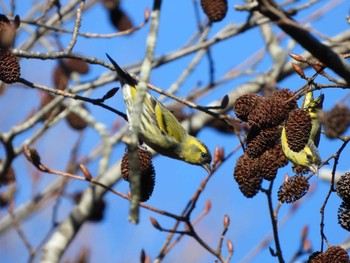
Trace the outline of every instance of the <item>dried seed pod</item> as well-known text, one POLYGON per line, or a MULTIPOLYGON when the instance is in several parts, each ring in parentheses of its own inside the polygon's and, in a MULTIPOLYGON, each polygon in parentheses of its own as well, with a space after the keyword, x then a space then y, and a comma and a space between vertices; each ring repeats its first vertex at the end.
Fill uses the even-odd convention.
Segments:
POLYGON ((268 99, 265 98, 262 100, 253 108, 248 117, 248 122, 251 127, 255 127, 257 129, 263 129, 267 127, 273 127, 279 125, 274 123, 273 124, 272 116, 273 112, 273 108, 272 101, 268 99))
POLYGON ((12 83, 17 82, 20 77, 20 65, 17 56, 14 55, 10 50, 4 49, 0 49, 0 80, 8 84, 12 83))
POLYGON ((12 47, 14 42, 15 37, 17 28, 18 28, 20 23, 20 19, 18 15, 15 16, 15 19, 14 23, 11 23, 8 18, 4 15, 0 14, 0 49, 7 49, 12 47))
POLYGON ((119 7, 120 4, 120 0, 102 0, 103 5, 108 9, 111 10, 119 7))
POLYGON ((133 24, 131 20, 127 14, 122 10, 118 7, 117 8, 110 10, 109 16, 112 24, 117 30, 121 31, 125 31, 133 28, 133 24))
POLYGON ((306 110, 302 109, 297 109, 292 111, 289 115, 285 125, 286 136, 288 144, 291 150, 295 152, 298 152, 302 150, 308 142, 312 126, 311 122, 311 118, 309 114, 306 110))
POLYGON ((346 250, 340 246, 330 246, 325 252, 324 254, 325 258, 325 262, 330 262, 345 263, 349 263, 349 256, 346 250))
POLYGON ((284 154, 282 148, 281 143, 279 142, 272 147, 268 149, 259 157, 259 161, 261 169, 261 174, 263 178, 264 179, 270 181, 274 179, 276 177, 278 169, 288 164, 288 160, 284 154))
POLYGON ((341 176, 336 185, 336 190, 339 197, 345 202, 350 203, 350 173, 345 173, 345 174, 341 176))
POLYGON ((290 203, 294 202, 298 200, 306 194, 309 188, 309 183, 307 179, 303 176, 301 175, 297 175, 292 177, 291 177, 285 182, 280 186, 278 193, 278 200, 282 202, 283 203, 290 203))
POLYGON ((250 125, 262 129, 268 127, 273 127, 278 125, 285 120, 288 116, 289 112, 293 110, 297 105, 295 99, 292 99, 294 93, 288 89, 279 89, 274 91, 271 95, 264 100, 264 102, 257 104, 253 111, 249 114, 248 121, 250 125))
POLYGON ((222 20, 226 15, 228 7, 227 6, 227 0, 201 0, 201 5, 204 12, 207 16, 211 22, 217 22, 222 20))
POLYGON ((80 74, 85 74, 89 72, 89 68, 88 64, 84 61, 76 59, 69 58, 69 59, 60 60, 59 62, 54 69, 52 76, 53 82, 56 89, 63 90, 67 88, 69 79, 71 74, 74 72, 76 72, 80 74))
POLYGON ((238 184, 239 188, 244 195, 249 198, 253 197, 258 193, 261 188, 262 181, 263 179, 260 173, 260 167, 258 163, 259 160, 250 158, 248 155, 244 154, 237 160, 234 170, 234 179, 238 184))
POLYGON ((331 111, 327 112, 322 112, 318 115, 321 122, 324 125, 325 133, 327 137, 332 139, 337 137, 341 135, 346 131, 350 124, 350 109, 345 105, 336 105, 331 111))
POLYGON ((271 94, 272 99, 277 99, 278 101, 282 100, 283 101, 283 105, 280 105, 284 107, 285 107, 288 112, 289 112, 296 108, 297 107, 297 103, 295 99, 294 97, 293 99, 294 94, 291 90, 286 88, 281 88, 283 89, 277 89, 271 94))
MULTIPOLYGON (((147 201, 150 197, 152 195, 155 183, 155 171, 152 162, 151 157, 152 159, 152 154, 144 148, 139 147, 137 151, 138 157, 139 168, 139 172, 141 177, 141 197, 140 201, 142 202, 147 201)), ((129 166, 128 156, 128 152, 124 153, 121 163, 121 172, 123 177, 125 181, 130 181, 129 166)))
POLYGON ((279 167, 277 168, 281 168, 287 165, 289 161, 285 155, 282 149, 282 146, 280 141, 279 143, 275 144, 272 148, 267 151, 269 151, 271 156, 274 156, 276 164, 279 167))
POLYGON ((346 202, 343 201, 340 206, 338 210, 338 223, 341 227, 350 232, 350 204, 346 202))
POLYGON ((259 161, 264 165, 261 165, 261 174, 263 178, 264 179, 270 181, 274 180, 277 174, 278 168, 278 167, 273 157, 270 153, 266 151, 260 156, 260 160, 259 161))
MULTIPOLYGON (((72 111, 71 113, 70 111, 66 117, 66 120, 70 127, 73 129, 80 131, 86 128, 88 124, 84 119, 79 116, 79 115, 72 111)), ((87 109, 86 107, 83 103, 82 106, 86 111, 87 109)))
POLYGON ((237 117, 243 121, 248 121, 248 118, 253 109, 260 103, 264 101, 264 98, 254 93, 249 93, 251 94, 246 94, 241 96, 237 98, 233 105, 233 109, 237 117))
POLYGON ((53 83, 55 88, 59 90, 64 90, 68 87, 69 75, 70 74, 67 69, 66 69, 62 66, 59 63, 54 69, 52 76, 53 83))
MULTIPOLYGON (((0 186, 3 186, 8 185, 16 181, 16 178, 14 168, 13 170, 12 166, 9 166, 8 168, 3 174, 0 178, 0 186)), ((0 165, 3 161, 2 158, 1 160, 0 158, 0 165)))
POLYGON ((313 253, 309 256, 307 263, 323 263, 325 262, 325 258, 324 253, 320 252, 321 251, 317 251, 313 253))
POLYGON ((246 152, 250 158, 256 158, 258 157, 269 148, 276 144, 276 143, 280 137, 281 132, 279 128, 277 127, 268 128, 261 130, 258 129, 254 127, 248 132, 247 139, 246 152))
MULTIPOLYGON (((43 116, 42 121, 43 121, 47 120, 51 118, 55 115, 59 114, 63 109, 64 111, 64 106, 61 104, 58 105, 52 109, 47 113, 43 116)), ((54 98, 50 93, 44 93, 44 94, 41 98, 39 109, 39 110, 43 108, 51 102, 54 98)))
POLYGON ((89 65, 84 61, 77 59, 70 58, 66 60, 65 61, 66 65, 69 70, 73 72, 76 72, 80 74, 87 74, 89 71, 89 65))

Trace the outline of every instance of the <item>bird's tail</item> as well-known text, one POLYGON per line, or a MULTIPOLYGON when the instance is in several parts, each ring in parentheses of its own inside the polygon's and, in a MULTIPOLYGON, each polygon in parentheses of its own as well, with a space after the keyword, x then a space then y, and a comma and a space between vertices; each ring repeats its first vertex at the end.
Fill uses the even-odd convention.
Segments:
POLYGON ((137 85, 137 81, 126 71, 122 68, 106 53, 107 58, 108 58, 113 65, 117 73, 119 79, 122 84, 122 85, 127 84, 132 86, 136 86, 137 85))

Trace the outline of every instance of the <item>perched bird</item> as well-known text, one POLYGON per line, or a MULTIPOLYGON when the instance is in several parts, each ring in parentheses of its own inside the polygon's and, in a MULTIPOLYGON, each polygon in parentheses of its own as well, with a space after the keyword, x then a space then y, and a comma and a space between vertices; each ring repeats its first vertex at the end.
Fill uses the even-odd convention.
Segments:
POLYGON ((324 96, 322 93, 318 98, 314 99, 313 98, 312 90, 305 95, 305 99, 303 104, 303 108, 305 108, 311 119, 311 130, 307 142, 302 150, 296 152, 291 149, 287 139, 286 132, 286 126, 283 126, 281 137, 282 147, 283 151, 288 159, 294 164, 302 166, 308 168, 312 173, 317 174, 319 165, 321 164, 321 159, 317 147, 319 143, 320 137, 321 126, 317 118, 317 111, 321 109, 323 104, 324 96))
MULTIPOLYGON (((212 159, 211 154, 206 145, 195 137, 188 134, 186 130, 181 125, 174 115, 160 102, 149 93, 147 92, 143 105, 140 123, 140 139, 157 152, 168 157, 184 161, 191 164, 202 166, 208 173, 212 170, 210 164, 212 159)), ((122 86, 124 100, 126 104, 127 114, 129 122, 131 125, 134 108, 134 104, 138 90, 138 81, 122 68, 107 54, 106 55, 115 68, 122 86)))
POLYGON ((282 149, 287 158, 293 163, 293 164, 302 166, 308 168, 312 173, 317 174, 318 170, 318 167, 321 163, 321 159, 317 148, 314 143, 310 138, 305 146, 301 151, 297 152, 292 151, 289 146, 287 140, 285 129, 285 127, 283 127, 281 138, 282 145, 282 149))

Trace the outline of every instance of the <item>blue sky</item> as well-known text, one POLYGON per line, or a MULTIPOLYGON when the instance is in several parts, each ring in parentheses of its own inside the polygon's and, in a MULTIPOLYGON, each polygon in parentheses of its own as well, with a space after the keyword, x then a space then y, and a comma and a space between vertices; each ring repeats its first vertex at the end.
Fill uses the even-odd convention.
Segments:
MULTIPOLYGON (((232 220, 226 237, 233 241, 235 251, 231 262, 238 262, 272 230, 265 195, 260 192, 254 199, 247 199, 242 195, 233 179, 233 168, 242 151, 241 149, 223 164, 210 181, 198 203, 192 219, 199 215, 208 199, 212 202, 212 210, 196 227, 200 236, 212 246, 216 247, 222 228, 223 217, 227 214, 232 220)), ((91 262, 137 262, 142 248, 153 260, 157 255, 166 237, 166 233, 159 232, 150 225, 149 216, 155 217, 163 227, 173 227, 174 221, 141 208, 141 221, 137 226, 127 222, 129 203, 109 192, 105 198, 107 202, 105 218, 101 223, 86 223, 70 246, 64 258, 73 258, 84 246, 91 247, 91 262)), ((146 204, 175 213, 180 213, 206 174, 203 169, 161 156, 155 156, 154 161, 157 179, 154 193, 146 204)), ((319 211, 330 185, 314 177, 310 182, 315 185, 315 191, 305 196, 301 206, 280 230, 281 245, 287 262, 299 246, 300 233, 305 224, 310 226, 310 238, 314 249, 318 250, 320 242, 319 228, 320 222, 319 211)), ((192 1, 163 1, 156 56, 167 53, 185 45, 197 29, 192 1)), ((105 53, 109 54, 122 66, 142 60, 145 52, 145 40, 150 26, 146 26, 130 36, 107 39, 92 39, 78 38, 74 52, 106 60, 105 53)), ((261 34, 257 28, 216 45, 211 48, 214 63, 216 81, 263 46, 261 34)), ((38 91, 15 85, 6 90, 6 94, 0 97, 0 105, 6 110, 0 111, 0 132, 8 131, 11 126, 25 119, 29 111, 39 106, 38 91)), ((58 170, 64 170, 70 152, 78 136, 62 121, 35 145, 39 152, 46 153, 44 159, 47 165, 58 170)), ((349 15, 349 1, 338 1, 339 5, 311 25, 324 35, 333 36, 349 28, 344 16, 349 15)), ((215 258, 198 245, 192 238, 185 237, 169 254, 163 262, 213 262, 215 258)), ((179 76, 195 55, 191 54, 153 70, 151 76, 151 83, 166 90, 179 76)), ((22 227, 29 240, 37 247, 51 226, 52 204, 23 223, 22 227)), ((51 72, 55 62, 48 60, 21 59, 22 77, 34 82, 52 86, 51 72)), ((81 32, 110 33, 116 31, 109 23, 106 11, 100 3, 83 15, 81 32)), ((0 254, 8 262, 27 262, 27 251, 15 232, 11 231, 0 237, 0 254)), ((333 193, 326 209, 326 234, 331 244, 337 245, 348 237, 348 233, 338 226, 336 213, 341 200, 333 193)), ((15 160, 14 165, 18 178, 19 193, 16 197, 16 207, 31 197, 31 175, 35 171, 22 156, 15 160)), ((213 154, 216 146, 224 147, 226 153, 230 152, 239 144, 235 136, 222 134, 210 128, 205 128, 197 136, 208 145, 213 154)), ((208 69, 208 60, 205 55, 199 65, 181 87, 178 96, 184 96, 197 85, 205 86, 209 80, 208 69)), ((152 1, 123 0, 121 5, 136 25, 142 22, 144 9, 152 7, 152 1)), ((234 10, 233 6, 243 2, 229 1, 229 10, 225 19, 213 26, 209 38, 229 23, 242 24, 248 15, 234 10)), ((198 102, 202 105, 221 98, 232 89, 249 80, 252 76, 235 79, 221 86, 209 95, 198 102)), ((92 105, 87 106, 94 116, 108 127, 112 127, 118 116, 92 105)), ((98 144, 98 137, 92 129, 86 129, 78 155, 82 156, 98 144)), ((325 93, 325 108, 329 109, 347 94, 346 90, 327 89, 325 93)), ((322 137, 319 149, 323 159, 334 153, 341 144, 322 137)), ((288 77, 279 85, 295 90, 305 84, 299 77, 288 77)), ((64 219, 73 203, 67 198, 62 198, 58 212, 58 219, 64 219)), ((95 64, 88 75, 81 77, 84 82, 90 80, 109 70, 95 64)), ((286 173, 292 175, 291 164, 279 171, 274 188, 274 197, 286 173)), ((295 16, 297 20, 302 19, 318 8, 325 5, 327 1, 321 1, 295 16)), ((120 93, 106 103, 122 111, 126 110, 120 93)), ((43 189, 57 177, 53 175, 41 174, 38 188, 43 189)), ((338 167, 340 172, 349 169, 348 163, 349 148, 344 151, 338 167)), ((88 184, 78 181, 70 181, 67 192, 85 189, 88 184)), ((98 98, 119 83, 113 83, 100 88, 93 92, 91 97, 98 98)), ((273 262, 267 248, 251 262, 273 262)), ((16 9, 20 17, 25 17, 31 4, 27 0, 16 9)), ((264 72, 272 65, 267 57, 256 67, 257 73, 264 72)), ((119 160, 124 153, 125 145, 120 145, 113 152, 112 162, 119 160)), ((114 188, 125 193, 128 188, 127 182, 120 182, 114 188)), ((283 218, 292 207, 283 204, 278 217, 283 218)), ((17 38, 17 47, 29 36, 22 32, 17 38)), ((20 144, 32 131, 18 137, 14 143, 20 144)), ((97 161, 88 166, 92 173, 97 172, 97 161)), ((69 35, 62 35, 61 40, 64 45, 69 44, 69 35)), ((43 51, 42 47, 34 46, 33 51, 43 51)), ((287 47, 289 39, 281 42, 283 47, 287 47)), ((293 52, 297 53, 303 50, 297 46, 293 52)), ((74 23, 68 23, 65 27, 72 28, 74 23)), ((4 215, 7 210, 2 210, 0 215, 4 215)), ((224 245, 223 254, 228 254, 224 245)), ((5 154, 1 147, 0 155, 5 154)))

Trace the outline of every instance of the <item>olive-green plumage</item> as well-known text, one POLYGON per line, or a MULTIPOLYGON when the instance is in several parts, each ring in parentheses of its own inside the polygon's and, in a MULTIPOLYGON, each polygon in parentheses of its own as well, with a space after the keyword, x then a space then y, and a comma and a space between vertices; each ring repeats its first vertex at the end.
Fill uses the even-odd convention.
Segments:
POLYGON ((311 123, 312 127, 310 133, 309 138, 306 145, 301 151, 297 152, 292 151, 289 146, 286 134, 286 129, 283 127, 281 136, 282 148, 286 156, 293 164, 302 166, 307 168, 315 174, 317 174, 318 168, 321 163, 321 159, 317 148, 320 138, 321 126, 317 118, 317 111, 322 109, 324 97, 322 93, 318 98, 314 99, 313 96, 312 91, 306 92, 305 98, 303 103, 303 107, 307 110, 311 118, 311 123))
MULTIPOLYGON (((140 123, 140 136, 143 141, 154 150, 159 153, 168 157, 184 161, 191 164, 202 166, 206 171, 210 172, 210 165, 212 158, 210 152, 204 143, 199 140, 195 137, 188 134, 186 130, 181 125, 174 115, 160 102, 149 93, 147 92, 144 100, 140 123)), ((117 64, 108 54, 107 56, 115 68, 122 86, 124 100, 126 104, 127 114, 129 123, 131 124, 133 120, 134 103, 136 98, 138 81, 134 78, 117 64)))

